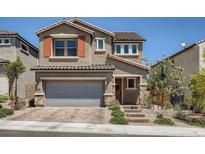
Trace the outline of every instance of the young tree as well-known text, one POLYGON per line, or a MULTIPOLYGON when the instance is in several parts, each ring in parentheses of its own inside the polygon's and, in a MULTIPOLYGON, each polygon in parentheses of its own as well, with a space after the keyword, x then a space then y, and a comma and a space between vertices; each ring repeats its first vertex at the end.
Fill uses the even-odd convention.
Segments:
POLYGON ((162 109, 165 104, 164 105, 164 100, 165 94, 174 95, 181 95, 182 89, 184 88, 183 84, 184 80, 183 75, 183 68, 179 66, 174 65, 174 63, 169 59, 165 59, 159 63, 154 67, 150 70, 149 75, 147 81, 149 90, 150 89, 151 96, 160 95, 162 98, 161 103, 162 109))
POLYGON ((10 97, 12 101, 11 105, 15 104, 15 108, 17 108, 17 82, 19 75, 25 72, 26 70, 26 68, 22 62, 19 57, 15 60, 17 61, 12 62, 8 62, 5 66, 5 68, 6 74, 9 79, 9 81, 11 84, 12 85, 10 93, 10 97))
POLYGON ((205 107, 205 72, 203 69, 201 72, 192 76, 190 81, 189 88, 191 91, 192 96, 192 100, 191 104, 193 105, 193 112, 196 113, 200 113, 205 107))

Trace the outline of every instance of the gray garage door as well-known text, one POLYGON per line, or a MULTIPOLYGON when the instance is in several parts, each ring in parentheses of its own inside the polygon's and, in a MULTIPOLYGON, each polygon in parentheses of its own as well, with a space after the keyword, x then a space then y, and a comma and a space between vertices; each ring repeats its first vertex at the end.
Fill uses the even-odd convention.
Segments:
POLYGON ((98 106, 102 106, 103 100, 103 86, 102 82, 98 81, 94 82, 85 82, 73 81, 71 82, 46 82, 46 106, 53 107, 81 107, 98 106))

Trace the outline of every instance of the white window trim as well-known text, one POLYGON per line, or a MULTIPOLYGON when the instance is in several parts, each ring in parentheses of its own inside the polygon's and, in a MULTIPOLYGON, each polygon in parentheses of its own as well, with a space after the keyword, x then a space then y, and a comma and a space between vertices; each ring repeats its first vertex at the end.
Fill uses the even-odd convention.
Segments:
POLYGON ((114 52, 115 50, 114 54, 115 52, 115 55, 130 56, 138 56, 139 54, 139 44, 137 43, 116 43, 115 46, 114 52), (120 45, 121 46, 121 50, 120 54, 116 52, 116 48, 117 50, 116 45, 120 45), (136 45, 137 53, 132 53, 132 45, 136 45), (128 45, 128 48, 129 52, 128 53, 124 53, 124 45, 128 45))
POLYGON ((22 42, 20 42, 20 50, 28 54, 29 54, 29 46, 22 42), (27 50, 27 51, 23 49, 22 50, 22 45, 26 46, 27 50))
POLYGON ((136 85, 136 78, 127 78, 127 85, 126 89, 129 90, 137 90, 136 85), (129 87, 128 80, 131 80, 129 79, 134 79, 134 87, 132 88, 129 87))
POLYGON ((96 38, 97 45, 96 46, 96 51, 106 51, 105 46, 105 38, 96 38), (98 40, 103 40, 103 49, 99 49, 98 46, 99 48, 98 40))
POLYGON ((11 38, 0 38, 2 41, 2 43, 0 43, 0 46, 4 46, 11 45, 11 38), (9 43, 4 43, 4 40, 7 39, 9 40, 9 43))

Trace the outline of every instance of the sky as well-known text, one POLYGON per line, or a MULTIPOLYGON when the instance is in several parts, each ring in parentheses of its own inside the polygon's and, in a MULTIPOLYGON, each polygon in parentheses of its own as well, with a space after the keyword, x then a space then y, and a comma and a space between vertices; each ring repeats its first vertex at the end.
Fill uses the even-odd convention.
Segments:
MULTIPOLYGON (((130 17, 126 17, 122 18, 118 17, 111 18, 113 17, 99 17, 85 18, 81 17, 81 19, 108 30, 113 32, 122 31, 132 31, 136 32, 145 38, 146 40, 143 47, 143 56, 147 59, 153 64, 158 60, 162 60, 164 56, 168 56, 173 54, 177 52, 182 48, 181 43, 186 42, 190 44, 200 40, 205 39, 205 18, 170 18, 166 17, 162 18, 158 17, 135 17, 137 18, 130 17)), ((58 21, 62 19, 71 19, 70 17, 66 18, 56 17, 46 17, 36 18, 32 17, 22 18, 10 18, 6 17, 4 18, 0 17, 0 30, 7 30, 17 32, 23 37, 32 43, 37 47, 39 47, 39 42, 35 32, 58 21)))

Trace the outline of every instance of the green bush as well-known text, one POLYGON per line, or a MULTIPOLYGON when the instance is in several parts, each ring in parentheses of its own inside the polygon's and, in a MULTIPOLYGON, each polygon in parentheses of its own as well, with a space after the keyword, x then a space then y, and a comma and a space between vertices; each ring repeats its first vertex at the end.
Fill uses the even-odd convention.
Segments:
POLYGON ((186 120, 186 115, 181 112, 177 112, 174 117, 176 119, 182 120, 186 120))
POLYGON ((0 95, 0 103, 2 103, 6 100, 8 100, 8 97, 6 96, 0 95))
POLYGON ((125 116, 124 112, 123 112, 119 109, 115 110, 113 110, 111 114, 113 116, 119 117, 120 115, 121 117, 125 116))
POLYGON ((162 117, 164 116, 161 114, 157 114, 156 119, 154 121, 155 124, 164 125, 174 126, 175 123, 169 118, 162 117))
POLYGON ((119 116, 115 116, 110 119, 110 123, 115 124, 127 125, 128 124, 128 120, 124 117, 119 116))
POLYGON ((187 123, 191 125, 202 127, 205 127, 205 121, 201 119, 191 118, 189 119, 187 119, 187 123))
POLYGON ((109 109, 113 110, 117 110, 120 109, 120 104, 118 100, 113 100, 111 101, 110 101, 109 105, 109 109))
POLYGON ((1 109, 0 110, 0 111, 5 113, 7 115, 13 115, 14 114, 14 110, 13 109, 3 108, 1 109))
POLYGON ((0 118, 1 118, 5 117, 9 115, 13 115, 14 114, 14 110, 12 109, 5 108, 1 108, 0 111, 0 118))

